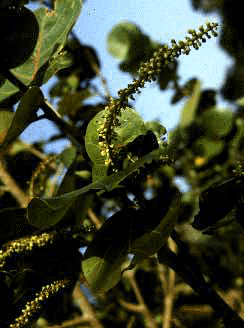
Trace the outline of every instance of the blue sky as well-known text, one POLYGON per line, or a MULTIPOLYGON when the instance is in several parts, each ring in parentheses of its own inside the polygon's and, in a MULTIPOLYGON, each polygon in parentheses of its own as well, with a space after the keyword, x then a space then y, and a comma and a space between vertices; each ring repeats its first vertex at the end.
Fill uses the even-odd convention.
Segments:
MULTIPOLYGON (((208 21, 214 21, 220 24, 219 31, 221 28, 221 20, 217 14, 206 15, 192 10, 190 0, 112 0, 108 1, 94 0, 86 0, 83 6, 81 14, 74 28, 75 32, 82 42, 95 48, 101 61, 101 67, 102 73, 107 80, 109 89, 112 96, 116 96, 118 90, 125 87, 131 80, 130 75, 120 72, 118 68, 118 62, 108 53, 106 45, 106 38, 112 27, 118 23, 125 20, 132 22, 138 25, 142 30, 146 34, 156 41, 170 44, 170 39, 183 40, 189 28, 196 28, 208 21)), ((198 51, 193 49, 189 55, 180 57, 179 74, 181 78, 181 83, 186 82, 189 78, 196 77, 201 80, 204 88, 212 88, 219 89, 224 80, 227 68, 231 65, 232 61, 230 57, 218 46, 218 38, 212 38, 205 43, 198 51)), ((146 120, 151 120, 157 118, 165 125, 168 130, 174 127, 177 122, 180 110, 184 104, 185 100, 181 102, 176 106, 170 105, 170 99, 173 93, 172 91, 160 92, 156 84, 152 83, 142 90, 141 95, 137 96, 134 106, 146 120)), ((41 135, 43 138, 50 135, 52 128, 48 124, 43 132, 43 122, 32 124, 23 135, 23 139, 27 140, 38 139, 41 135)), ((225 107, 229 105, 220 100, 220 107, 225 107)), ((49 85, 45 85, 42 90, 46 91, 49 85)), ((101 84, 99 89, 103 90, 101 84)))

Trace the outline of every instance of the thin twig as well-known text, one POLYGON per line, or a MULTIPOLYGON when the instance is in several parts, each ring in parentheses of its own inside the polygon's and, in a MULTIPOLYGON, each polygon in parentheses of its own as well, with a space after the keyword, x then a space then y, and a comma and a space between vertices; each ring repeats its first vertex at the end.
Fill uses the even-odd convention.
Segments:
POLYGON ((186 261, 186 259, 179 258, 176 254, 166 247, 162 247, 158 252, 158 258, 161 263, 165 263, 167 265, 172 269, 186 282, 198 293, 202 296, 206 303, 210 304, 215 311, 219 317, 223 317, 226 327, 232 327, 233 324, 238 325, 238 327, 244 328, 244 322, 238 315, 221 297, 205 280, 200 270, 196 270, 196 265, 190 265, 189 261, 186 261))
POLYGON ((166 269, 165 265, 164 265, 160 263, 158 263, 157 266, 157 271, 159 279, 161 283, 162 289, 166 294, 167 287, 166 270, 166 269))
POLYGON ((93 208, 88 208, 87 211, 87 213, 92 222, 95 226, 97 230, 101 228, 102 224, 102 223, 92 209, 93 208))
MULTIPOLYGON (((175 271, 169 268, 168 271, 169 269, 168 283, 166 293, 164 300, 164 307, 163 322, 162 327, 165 328, 170 328, 171 324, 172 318, 173 305, 175 296, 175 271)), ((173 240, 169 237, 168 243, 171 250, 175 252, 176 250, 176 245, 173 240)))
MULTIPOLYGON (((83 150, 84 148, 84 143, 80 137, 80 130, 66 123, 45 99, 43 99, 41 103, 40 108, 44 111, 45 115, 46 118, 54 122, 65 135, 70 138, 71 142, 75 145, 79 147, 79 149, 81 145, 83 150), (77 138, 79 138, 79 142, 78 143, 77 138)), ((0 74, 7 79, 18 88, 23 94, 28 91, 29 86, 27 86, 14 75, 10 70, 2 69, 1 68, 0 74)))
POLYGON ((7 171, 4 164, 2 160, 0 158, 0 178, 3 183, 8 190, 17 201, 22 208, 28 207, 27 206, 30 200, 28 196, 20 188, 11 176, 7 171))
POLYGON ((73 294, 83 314, 83 320, 85 320, 89 322, 91 327, 94 328, 103 328, 102 324, 99 321, 97 317, 96 313, 93 309, 91 305, 81 290, 80 287, 79 283, 78 282, 74 290, 73 294))
POLYGON ((78 316, 80 317, 73 318, 75 319, 68 320, 59 325, 49 326, 47 327, 50 328, 73 328, 73 327, 82 325, 83 326, 90 326, 90 322, 86 319, 83 319, 85 318, 78 316))
MULTIPOLYGON (((135 278, 135 270, 129 270, 124 273, 124 276, 128 279, 137 299, 138 303, 138 305, 132 304, 127 303, 127 308, 130 307, 133 312, 140 312, 144 320, 145 324, 146 327, 151 328, 157 328, 157 324, 156 322, 145 303, 140 291, 135 278)), ((121 305, 125 303, 124 302, 122 303, 121 301, 121 305)))

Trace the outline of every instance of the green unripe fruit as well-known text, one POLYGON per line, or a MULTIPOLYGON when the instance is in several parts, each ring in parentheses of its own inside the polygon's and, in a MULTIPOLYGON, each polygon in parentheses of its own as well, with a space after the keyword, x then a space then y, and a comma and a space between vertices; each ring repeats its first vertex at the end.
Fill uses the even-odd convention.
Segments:
POLYGON ((10 69, 22 65, 31 55, 35 47, 38 37, 39 30, 39 26, 36 18, 32 11, 24 7, 17 9, 0 9, 0 37, 1 55, 0 68, 10 69))

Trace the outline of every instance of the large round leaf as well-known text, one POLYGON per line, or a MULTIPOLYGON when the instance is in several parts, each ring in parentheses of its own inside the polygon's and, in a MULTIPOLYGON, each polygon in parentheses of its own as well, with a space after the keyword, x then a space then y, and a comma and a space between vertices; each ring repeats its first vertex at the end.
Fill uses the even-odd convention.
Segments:
POLYGON ((226 135, 231 131, 233 124, 233 114, 234 113, 229 110, 222 110, 212 109, 205 112, 201 115, 201 125, 206 129, 209 136, 213 138, 220 138, 226 135))
POLYGON ((115 57, 123 61, 128 59, 128 55, 131 47, 133 44, 134 40, 140 38, 141 34, 141 32, 139 28, 134 24, 129 22, 122 22, 115 26, 109 34, 108 36, 107 43, 108 51, 115 57))
POLYGON ((156 49, 158 45, 150 40, 150 39, 147 35, 143 34, 139 27, 132 23, 125 21, 113 27, 112 31, 108 35, 107 43, 108 51, 115 57, 121 61, 120 70, 128 72, 132 74, 136 74, 139 68, 142 61, 145 61, 151 57, 153 53, 156 49))
MULTIPOLYGON (((52 61, 60 52, 67 38, 67 36, 79 15, 81 10, 82 0, 56 0, 55 3, 54 10, 48 10, 44 7, 39 8, 33 12, 39 24, 39 33, 37 42, 35 48, 30 57, 24 64, 13 69, 13 73, 17 76, 20 81, 27 85, 32 81, 39 68, 41 68, 43 64, 50 60, 52 61)), ((18 88, 9 81, 8 79, 0 89, 0 101, 1 101, 17 92, 18 88)), ((45 76, 45 82, 48 80, 45 76)), ((48 78, 50 78, 50 72, 48 78)))
MULTIPOLYGON (((109 111, 106 109, 97 114, 91 121, 88 125, 86 133, 85 140, 86 150, 89 156, 93 163, 94 170, 93 171, 93 180, 96 180, 98 178, 103 178, 106 174, 108 167, 105 163, 105 157, 101 153, 101 147, 99 144, 99 130, 105 121, 109 111)), ((118 151, 118 152, 140 135, 146 134, 147 130, 145 126, 144 122, 140 115, 134 110, 132 108, 126 107, 121 113, 118 126, 115 128, 116 138, 114 138, 113 143, 114 149, 118 151)))
POLYGON ((0 10, 0 24, 1 54, 1 59, 0 66, 3 68, 13 68, 22 65, 30 56, 35 48, 38 37, 39 31, 39 26, 35 15, 27 8, 24 7, 17 10, 11 9, 4 9, 0 10))

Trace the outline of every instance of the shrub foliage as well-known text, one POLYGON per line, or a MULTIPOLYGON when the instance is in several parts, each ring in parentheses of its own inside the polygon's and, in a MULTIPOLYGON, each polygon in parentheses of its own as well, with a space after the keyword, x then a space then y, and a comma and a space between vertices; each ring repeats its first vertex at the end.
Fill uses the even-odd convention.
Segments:
POLYGON ((244 124, 243 107, 243 29, 240 15, 243 5, 233 1, 192 1, 193 9, 206 12, 217 10, 224 20, 220 40, 221 46, 233 56, 235 62, 228 74, 222 90, 203 89, 200 81, 193 77, 183 85, 178 75, 180 57, 198 49, 209 39, 217 36, 218 23, 210 22, 196 30, 189 29, 184 40, 161 44, 153 40, 132 22, 122 22, 113 27, 107 38, 108 51, 119 61, 119 69, 131 75, 131 83, 119 91, 116 98, 111 97, 107 87, 108 82, 101 74, 101 62, 95 49, 79 40, 72 29, 82 9, 82 0, 41 1, 35 10, 28 9, 28 0, 7 0, 0 3, 2 55, 0 65, 0 287, 1 294, 0 321, 2 328, 89 326, 94 327, 196 327, 243 327, 244 306, 243 223, 242 215, 244 190, 243 165, 244 124), (133 105, 134 98, 150 83, 156 83, 161 92, 172 88, 172 106, 181 101, 183 105, 178 125, 171 132, 158 121, 145 122, 133 105), (45 118, 56 126, 58 132, 49 139, 27 144, 19 136, 28 126, 45 118), (60 153, 47 153, 46 146, 59 140, 69 140, 70 144, 60 153), (219 109, 217 102, 218 92, 233 103, 230 109, 219 109), (42 86, 56 75, 56 81, 49 89, 49 102, 43 94, 42 86), (100 79, 102 92, 94 82, 95 76, 100 79), (99 93, 101 102, 91 101, 99 93), (181 185, 187 185, 187 191, 182 191, 181 185))

